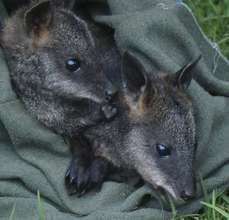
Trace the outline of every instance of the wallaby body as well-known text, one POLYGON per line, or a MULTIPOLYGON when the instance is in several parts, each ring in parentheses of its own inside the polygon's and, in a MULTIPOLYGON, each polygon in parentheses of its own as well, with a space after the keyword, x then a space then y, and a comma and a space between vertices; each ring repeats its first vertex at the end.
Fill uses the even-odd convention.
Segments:
POLYGON ((123 87, 116 98, 115 102, 119 110, 119 114, 112 122, 101 124, 86 131, 85 135, 91 142, 95 157, 101 157, 105 159, 113 165, 122 169, 135 171, 147 182, 156 188, 161 188, 169 192, 177 199, 188 199, 194 196, 194 181, 193 166, 195 146, 196 142, 195 135, 195 123, 192 103, 185 90, 191 82, 193 69, 197 62, 187 65, 175 74, 160 74, 157 76, 146 72, 138 60, 128 53, 124 55, 123 68, 123 87))
MULTIPOLYGON (((124 56, 123 73, 126 78, 123 82, 125 86, 117 97, 114 103, 119 110, 119 115, 111 122, 98 124, 101 120, 101 106, 104 102, 108 80, 104 76, 104 68, 112 77, 120 76, 120 59, 116 48, 112 46, 112 52, 104 55, 100 56, 94 45, 100 42, 95 43, 86 23, 67 10, 57 8, 50 14, 49 3, 44 3, 39 10, 33 10, 35 6, 26 7, 18 11, 8 22, 3 31, 2 44, 8 60, 11 73, 11 77, 14 88, 28 110, 40 121, 60 134, 70 137, 75 137, 83 131, 87 139, 72 139, 74 148, 74 159, 67 174, 68 182, 80 192, 91 188, 93 184, 101 184, 108 173, 110 165, 137 172, 144 180, 156 187, 160 187, 168 191, 176 198, 187 198, 192 196, 194 190, 193 177, 193 166, 195 139, 195 125, 191 102, 184 92, 183 85, 192 79, 183 72, 176 74, 176 78, 163 74, 159 77, 148 77, 143 67, 131 55, 124 56), (79 65, 72 61, 72 56, 82 63, 80 70, 70 71, 79 65), (115 54, 115 63, 112 59, 111 54, 115 54), (67 71, 66 65, 73 63, 67 71), (111 67, 114 63, 113 73, 111 67), (106 65, 107 60, 110 65, 106 65)), ((112 114, 112 108, 108 108, 108 115, 112 114)))
POLYGON ((102 46, 98 41, 98 35, 101 36, 102 29, 97 29, 96 26, 89 25, 82 19, 68 9, 74 6, 74 1, 60 1, 56 0, 48 1, 33 0, 29 5, 25 5, 14 13, 6 22, 1 34, 1 45, 5 53, 10 71, 10 76, 14 90, 22 101, 29 112, 47 127, 68 138, 73 145, 74 157, 78 161, 69 167, 71 171, 77 169, 83 171, 77 173, 78 179, 78 191, 80 191, 81 183, 79 176, 83 178, 87 177, 88 181, 92 178, 94 182, 100 181, 93 173, 85 172, 88 168, 88 164, 94 170, 94 163, 98 164, 98 173, 103 162, 98 160, 94 162, 87 160, 87 167, 84 163, 86 158, 81 155, 87 155, 87 159, 90 159, 91 149, 81 142, 84 130, 104 120, 111 119, 116 113, 117 109, 109 105, 112 97, 116 91, 113 85, 108 80, 107 75, 112 75, 121 64, 117 61, 121 58, 112 40, 108 37, 101 38, 102 46))
POLYGON ((99 184, 116 168, 121 168, 128 176, 128 173, 137 173, 148 183, 157 188, 162 188, 170 193, 177 199, 187 199, 193 197, 195 189, 193 166, 195 146, 196 145, 195 132, 195 123, 193 109, 191 99, 186 93, 186 89, 190 83, 194 74, 193 70, 199 59, 185 66, 175 74, 160 73, 158 77, 151 73, 146 73, 144 68, 138 60, 128 53, 125 53, 122 64, 119 53, 112 38, 112 34, 102 27, 95 24, 83 13, 80 7, 76 7, 78 15, 86 21, 92 31, 93 38, 100 49, 102 63, 109 74, 109 78, 119 87, 119 93, 115 98, 113 103, 118 110, 118 116, 108 123, 104 122, 88 129, 84 134, 88 141, 81 144, 88 146, 88 149, 79 156, 78 151, 73 152, 76 160, 73 159, 73 170, 70 170, 67 177, 72 177, 71 186, 75 187, 81 191, 87 190, 94 186, 99 184), (84 169, 78 164, 79 157, 84 158, 84 169), (84 171, 86 175, 80 174, 84 171), (92 161, 88 165, 87 161, 92 161))
POLYGON ((32 5, 26 6, 18 10, 7 22, 2 32, 1 43, 5 53, 9 66, 12 83, 16 92, 32 115, 48 127, 63 135, 70 137, 75 137, 86 128, 97 123, 103 119, 104 115, 101 106, 106 104, 108 98, 112 95, 113 89, 104 72, 99 53, 96 52, 95 43, 86 23, 70 11, 64 8, 52 6, 52 2, 46 1, 35 4, 35 0, 32 5))

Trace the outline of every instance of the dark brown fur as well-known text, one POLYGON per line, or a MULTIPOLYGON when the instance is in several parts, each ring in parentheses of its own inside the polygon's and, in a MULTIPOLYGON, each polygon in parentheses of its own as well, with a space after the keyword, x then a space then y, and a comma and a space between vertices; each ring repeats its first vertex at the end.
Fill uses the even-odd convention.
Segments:
POLYGON ((137 59, 126 52, 123 59, 123 74, 122 87, 119 94, 116 98, 115 103, 119 111, 118 116, 111 122, 98 125, 86 131, 85 136, 90 140, 93 147, 95 158, 104 158, 115 167, 122 169, 136 172, 147 182, 156 188, 162 188, 169 192, 176 198, 188 199, 194 195, 194 181, 193 166, 195 146, 196 142, 195 135, 195 123, 192 104, 191 100, 185 92, 191 81, 193 74, 193 69, 198 60, 195 62, 187 65, 175 74, 160 74, 158 75, 147 73, 137 59), (158 144, 163 144, 169 146, 172 154, 162 158, 157 151, 158 144))
POLYGON ((1 39, 1 45, 4 50, 10 70, 10 75, 14 89, 28 111, 46 126, 52 129, 62 135, 70 137, 75 137, 85 129, 103 120, 111 115, 107 106, 107 98, 111 96, 106 94, 109 90, 112 96, 114 90, 112 85, 107 78, 103 63, 91 33, 86 23, 70 11, 65 8, 56 7, 53 1, 35 1, 30 5, 22 8, 16 11, 14 15, 7 20, 3 29, 1 39), (80 64, 79 70, 72 72, 66 69, 66 60, 73 57, 77 59, 80 64), (104 112, 102 106, 106 106, 104 112))

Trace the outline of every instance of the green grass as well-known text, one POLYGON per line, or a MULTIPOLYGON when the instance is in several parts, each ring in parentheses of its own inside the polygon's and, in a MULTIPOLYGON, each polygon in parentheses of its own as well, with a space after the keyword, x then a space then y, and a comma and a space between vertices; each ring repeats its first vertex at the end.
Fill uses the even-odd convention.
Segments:
POLYGON ((229 58, 229 0, 186 0, 185 2, 188 4, 193 11, 199 23, 203 30, 211 41, 217 43, 227 58, 229 58))
MULTIPOLYGON (((38 220, 46 220, 45 213, 42 201, 40 196, 40 192, 38 190, 37 195, 37 204, 38 216, 38 220)), ((16 220, 16 216, 15 218, 14 215, 16 209, 16 205, 14 205, 10 215, 9 220, 16 220)))
MULTIPOLYGON (((202 28, 205 33, 211 41, 217 43, 223 54, 229 59, 229 0, 186 0, 186 2, 192 10, 197 19, 198 22, 202 28)), ((203 207, 198 214, 193 215, 189 216, 176 216, 175 220, 176 219, 181 220, 221 220, 229 219, 229 189, 222 193, 215 191, 213 191, 210 198, 204 191, 205 197, 204 195, 203 207)))
POLYGON ((38 208, 38 212, 39 220, 46 220, 45 215, 44 208, 41 200, 40 193, 38 190, 37 194, 38 206, 37 204, 38 208))
MULTIPOLYGON (((215 190, 212 192, 211 196, 208 195, 203 186, 204 200, 200 203, 202 203, 203 207, 198 214, 182 215, 178 215, 176 209, 175 205, 172 198, 170 197, 168 193, 168 198, 171 208, 172 212, 172 216, 171 220, 228 220, 229 218, 229 193, 227 192, 219 192, 215 190)), ((39 191, 38 191, 37 195, 37 199, 38 219, 41 220, 46 220, 44 208, 41 199, 39 191)), ((14 219, 15 206, 14 206, 10 215, 10 216, 9 220, 14 220, 15 218, 14 219)))
POLYGON ((168 193, 167 196, 171 209, 172 215, 171 220, 228 220, 229 218, 229 196, 226 191, 220 192, 215 190, 214 189, 210 196, 206 190, 204 186, 203 180, 201 180, 202 190, 204 196, 203 197, 203 201, 200 202, 203 206, 199 213, 198 214, 182 215, 178 215, 176 209, 176 207, 174 201, 170 195, 168 193))
POLYGON ((200 202, 203 206, 199 213, 195 214, 185 215, 178 215, 174 208, 174 204, 171 204, 172 199, 170 202, 173 216, 171 220, 228 220, 229 218, 229 194, 227 191, 221 192, 219 192, 215 190, 209 196, 203 189, 204 195, 204 199, 200 202))
POLYGON ((14 219, 14 215, 16 207, 15 205, 14 205, 10 215, 9 220, 13 220, 14 219))
MULTIPOLYGON (((211 41, 218 44, 223 54, 229 59, 229 0, 186 0, 185 2, 189 5, 196 17, 199 23, 203 30, 211 41)), ((175 220, 225 220, 229 219, 229 189, 224 192, 213 191, 210 196, 203 190, 204 194, 204 198, 202 202, 203 207, 199 213, 190 215, 180 216, 178 215, 175 207, 171 199, 170 202, 173 215, 172 219, 175 220)), ((38 200, 38 212, 39 220, 46 220, 44 210, 40 196, 39 191, 37 196, 38 200)), ((14 220, 15 205, 10 215, 9 220, 14 220)))

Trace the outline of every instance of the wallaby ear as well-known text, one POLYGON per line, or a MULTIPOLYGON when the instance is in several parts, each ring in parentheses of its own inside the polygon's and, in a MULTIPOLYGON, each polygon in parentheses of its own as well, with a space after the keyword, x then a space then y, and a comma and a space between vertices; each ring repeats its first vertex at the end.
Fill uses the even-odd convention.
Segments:
POLYGON ((124 91, 126 95, 130 96, 132 100, 137 102, 141 95, 143 95, 149 86, 149 82, 147 73, 146 73, 145 69, 138 59, 132 54, 129 52, 125 52, 123 56, 122 65, 122 82, 124 91))
POLYGON ((50 1, 42 1, 34 6, 28 10, 26 12, 24 16, 24 23, 27 33, 29 34, 33 33, 36 37, 40 37, 45 30, 49 30, 48 29, 52 21, 53 16, 53 12, 50 1))
POLYGON ((201 54, 198 58, 191 62, 183 66, 180 70, 175 73, 175 86, 179 87, 177 88, 187 89, 189 86, 193 77, 195 72, 193 71, 196 66, 201 58, 201 54))

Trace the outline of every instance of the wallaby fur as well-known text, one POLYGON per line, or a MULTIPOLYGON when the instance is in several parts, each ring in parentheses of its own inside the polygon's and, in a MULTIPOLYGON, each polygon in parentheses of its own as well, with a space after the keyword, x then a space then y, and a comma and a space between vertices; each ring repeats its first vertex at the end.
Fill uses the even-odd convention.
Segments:
POLYGON ((188 199, 194 196, 195 189, 193 167, 195 147, 196 144, 194 115, 191 98, 185 92, 189 85, 195 72, 193 70, 199 59, 185 66, 175 74, 169 74, 161 73, 157 75, 148 73, 137 59, 129 53, 125 53, 123 57, 122 83, 123 85, 121 91, 114 101, 119 110, 119 114, 112 122, 101 124, 86 131, 85 135, 91 142, 95 157, 100 157, 104 158, 116 167, 137 172, 145 181, 156 188, 161 188, 167 191, 176 199, 188 199), (170 148, 172 154, 165 156, 160 156, 157 150, 159 143, 170 148))
MULTIPOLYGON (((120 58, 115 48, 111 54, 101 56, 96 47, 99 42, 100 35, 95 39, 84 20, 64 8, 62 4, 51 8, 49 0, 20 9, 13 17, 8 20, 3 31, 1 42, 8 61, 13 85, 18 95, 22 100, 29 111, 40 121, 60 134, 70 137, 74 137, 83 131, 86 138, 72 139, 75 147, 73 161, 67 174, 69 184, 81 192, 91 188, 95 184, 101 184, 105 177, 109 174, 108 169, 112 166, 127 170, 135 171, 147 182, 156 188, 163 188, 175 197, 184 199, 192 197, 194 193, 194 181, 193 166, 195 146, 195 125, 192 102, 185 92, 191 81, 194 67, 196 63, 187 65, 176 74, 166 74, 162 73, 158 75, 147 73, 141 63, 129 53, 125 53, 123 58, 122 81, 122 86, 113 104, 117 107, 119 114, 109 123, 101 121, 101 106, 107 98, 105 92, 110 85, 104 73, 104 69, 112 75, 120 75, 120 58), (81 61, 80 71, 75 74, 66 70, 65 61, 73 55, 81 61), (171 155, 161 158, 156 148, 160 144, 170 147, 171 155), (117 54, 114 63, 111 58, 112 53, 117 54), (80 145, 86 146, 77 151, 80 145), (104 65, 107 60, 110 65, 104 65), (114 67, 112 72, 112 63, 114 67)), ((98 29, 93 29, 95 33, 98 29)))
POLYGON ((104 114, 113 115, 112 108, 100 108, 107 105, 107 98, 114 90, 113 86, 108 80, 104 72, 101 60, 100 55, 97 51, 94 40, 85 21, 78 17, 66 8, 55 5, 55 1, 33 1, 30 5, 17 10, 15 14, 7 20, 1 34, 1 46, 3 47, 9 66, 12 83, 17 94, 21 99, 30 113, 45 125, 60 134, 69 137, 75 137, 86 128, 99 122, 104 119, 104 114), (81 67, 76 71, 69 71, 66 67, 66 61, 70 58, 75 58, 81 67))

